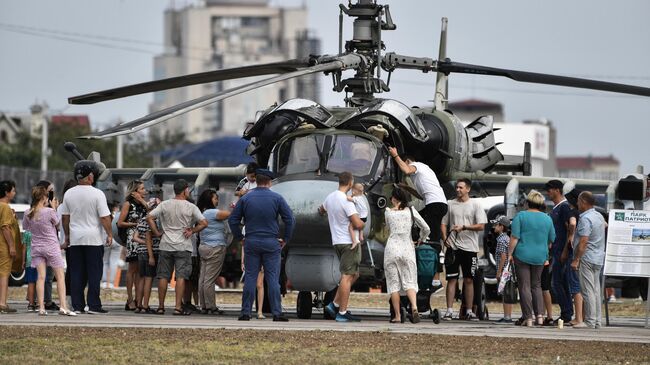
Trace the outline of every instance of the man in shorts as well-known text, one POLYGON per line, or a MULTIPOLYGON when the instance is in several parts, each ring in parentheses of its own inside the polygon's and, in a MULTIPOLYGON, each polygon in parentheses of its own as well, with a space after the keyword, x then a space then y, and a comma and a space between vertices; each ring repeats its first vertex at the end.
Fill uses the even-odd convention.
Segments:
POLYGON ((353 243, 348 228, 351 224, 356 231, 363 229, 364 223, 360 218, 353 202, 347 200, 347 193, 354 185, 354 179, 351 173, 344 172, 339 175, 339 189, 329 194, 324 203, 318 208, 321 215, 327 214, 331 235, 332 242, 340 262, 340 268, 341 278, 337 292, 333 301, 327 305, 325 309, 330 317, 339 322, 360 321, 355 317, 347 310, 350 292, 352 286, 359 276, 359 266, 361 259, 361 243, 352 249, 353 243))
POLYGON ((442 320, 451 320, 453 316, 453 303, 456 291, 456 287, 460 272, 458 268, 462 268, 463 276, 463 291, 465 302, 465 308, 467 308, 466 319, 471 320, 479 320, 472 310, 474 295, 473 279, 478 266, 477 254, 479 250, 479 232, 483 231, 487 218, 485 213, 479 201, 472 199, 468 196, 471 189, 471 180, 463 178, 456 181, 456 199, 448 201, 449 212, 444 216, 441 225, 442 237, 447 249, 445 257, 445 265, 447 284, 446 296, 447 308, 442 320), (449 232, 446 231, 449 226, 449 232), (449 240, 446 239, 449 234, 449 240))
POLYGON ((192 270, 191 256, 192 252, 192 236, 207 227, 207 221, 203 216, 197 206, 186 200, 190 195, 189 184, 184 179, 179 179, 174 184, 175 197, 162 202, 148 214, 147 221, 154 237, 161 237, 158 266, 157 270, 159 303, 157 314, 164 314, 164 304, 168 283, 174 271, 176 280, 175 295, 175 306, 174 315, 187 315, 192 314, 181 305, 185 288, 185 281, 189 280, 192 270), (153 219, 157 219, 162 228, 161 232, 153 219))

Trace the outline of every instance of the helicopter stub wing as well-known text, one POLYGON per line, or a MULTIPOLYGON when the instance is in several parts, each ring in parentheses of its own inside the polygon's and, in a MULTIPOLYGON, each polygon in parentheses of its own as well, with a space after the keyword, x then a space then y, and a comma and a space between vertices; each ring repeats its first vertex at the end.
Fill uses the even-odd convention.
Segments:
MULTIPOLYGON (((570 181, 574 183, 575 187, 581 190, 587 190, 597 194, 605 193, 611 182, 606 180, 584 179, 573 179, 553 177, 541 177, 516 175, 494 174, 479 171, 474 173, 460 172, 454 173, 450 184, 460 178, 468 178, 473 182, 471 190, 479 196, 487 197, 488 196, 502 196, 509 181, 513 179, 517 179, 520 190, 525 191, 532 189, 543 190, 546 183, 552 179, 558 179, 564 182, 570 181)), ((450 192, 453 192, 453 186, 449 186, 450 192)))
POLYGON ((286 61, 216 70, 175 77, 152 81, 99 91, 77 96, 70 97, 67 101, 71 104, 91 104, 130 96, 199 84, 220 81, 272 74, 283 74, 297 71, 310 65, 309 59, 295 59, 286 61))

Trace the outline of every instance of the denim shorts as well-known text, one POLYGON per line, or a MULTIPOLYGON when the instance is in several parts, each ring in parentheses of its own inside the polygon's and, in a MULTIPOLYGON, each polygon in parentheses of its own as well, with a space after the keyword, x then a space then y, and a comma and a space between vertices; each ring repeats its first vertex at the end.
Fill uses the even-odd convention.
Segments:
POLYGON ((37 268, 27 267, 25 269, 25 283, 29 284, 32 283, 36 283, 38 276, 37 268))
POLYGON ((572 296, 581 292, 581 290, 578 271, 573 270, 570 266, 571 260, 567 260, 565 271, 565 276, 569 292, 572 296))

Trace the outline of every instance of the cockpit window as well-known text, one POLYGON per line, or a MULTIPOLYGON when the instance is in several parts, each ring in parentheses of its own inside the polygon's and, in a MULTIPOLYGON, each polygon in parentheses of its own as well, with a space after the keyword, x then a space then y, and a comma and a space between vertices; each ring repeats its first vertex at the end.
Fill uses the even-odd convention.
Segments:
POLYGON ((322 149, 323 145, 324 136, 317 134, 296 138, 283 144, 280 150, 278 165, 278 170, 281 175, 293 174, 307 172, 314 172, 318 170, 320 161, 319 153, 322 149))
POLYGON ((377 152, 376 146, 369 140, 355 136, 347 135, 339 135, 334 137, 333 146, 332 146, 327 164, 327 171, 337 173, 348 171, 357 176, 365 176, 370 174, 377 152))

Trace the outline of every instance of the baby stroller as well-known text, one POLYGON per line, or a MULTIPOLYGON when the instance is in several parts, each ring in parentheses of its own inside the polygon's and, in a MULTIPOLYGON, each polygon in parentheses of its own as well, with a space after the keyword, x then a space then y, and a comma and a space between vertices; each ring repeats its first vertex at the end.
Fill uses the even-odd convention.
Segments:
MULTIPOLYGON (((430 312, 430 317, 437 325, 440 321, 440 315, 438 309, 432 309, 430 305, 430 298, 433 293, 432 280, 439 264, 439 254, 441 247, 439 243, 425 242, 416 247, 416 256, 418 283, 419 290, 416 294, 417 311, 421 313, 430 312)), ((405 295, 400 295, 400 302, 401 318, 403 322, 406 317, 410 320, 411 306, 409 300, 405 295)), ((391 318, 394 317, 394 312, 389 300, 391 318)))

